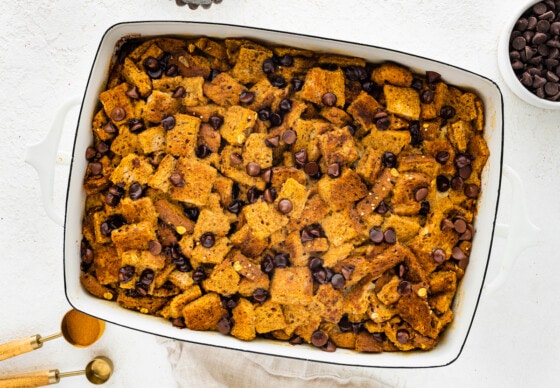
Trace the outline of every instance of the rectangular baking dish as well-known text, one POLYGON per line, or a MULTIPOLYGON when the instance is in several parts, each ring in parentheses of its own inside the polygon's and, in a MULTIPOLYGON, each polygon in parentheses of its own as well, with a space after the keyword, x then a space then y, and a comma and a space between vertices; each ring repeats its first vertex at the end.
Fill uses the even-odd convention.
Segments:
POLYGON ((64 267, 65 289, 67 299, 74 308, 109 322, 144 332, 179 340, 219 347, 297 359, 366 367, 386 367, 417 368, 447 366, 458 358, 467 340, 481 294, 492 247, 501 183, 503 144, 503 105, 501 92, 494 82, 484 77, 451 65, 390 49, 290 33, 230 25, 176 21, 123 22, 108 28, 101 40, 91 70, 82 102, 75 135, 66 204, 64 234, 64 267), (414 72, 423 73, 427 70, 439 72, 446 82, 478 93, 482 99, 486 110, 486 124, 485 135, 491 154, 482 176, 482 191, 475 227, 477 231, 474 241, 469 266, 458 290, 454 303, 455 319, 445 332, 441 341, 434 349, 427 352, 418 352, 369 354, 340 349, 333 353, 325 352, 310 346, 294 346, 281 342, 262 339, 246 342, 215 332, 200 332, 175 328, 165 320, 121 308, 118 304, 94 298, 85 291, 80 283, 80 258, 81 226, 84 209, 85 195, 82 185, 87 163, 84 156, 86 148, 92 143, 91 123, 97 107, 99 94, 105 86, 116 48, 130 38, 162 36, 162 35, 195 36, 206 36, 216 38, 240 37, 254 39, 270 44, 291 46, 318 51, 361 57, 371 62, 393 61, 411 68, 414 72))

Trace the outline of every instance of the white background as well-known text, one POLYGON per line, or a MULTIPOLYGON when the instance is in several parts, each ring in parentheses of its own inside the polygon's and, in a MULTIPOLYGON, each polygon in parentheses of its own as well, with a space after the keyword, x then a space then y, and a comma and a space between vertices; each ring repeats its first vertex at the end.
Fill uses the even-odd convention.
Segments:
MULTIPOLYGON (((47 335, 58 331, 61 317, 69 308, 63 289, 62 256, 63 229, 50 220, 43 209, 37 173, 24 162, 27 147, 45 138, 57 112, 66 101, 83 93, 95 52, 104 31, 114 23, 133 20, 186 20, 220 22, 295 32, 388 47, 450 63, 486 76, 498 83, 504 96, 505 132, 505 162, 518 172, 525 184, 525 202, 531 218, 541 229, 540 245, 522 251, 503 285, 494 293, 483 292, 480 305, 462 355, 449 367, 421 370, 371 369, 372 376, 393 386, 423 387, 430 386, 544 387, 558 384, 557 368, 560 361, 558 277, 560 273, 560 258, 558 252, 560 172, 560 111, 547 111, 531 107, 513 95, 500 77, 497 64, 497 42, 503 26, 526 1, 522 0, 499 1, 371 0, 336 1, 266 0, 226 0, 208 10, 176 7, 174 0, 44 0, 40 1, 12 0, 0 3, 0 342, 37 333, 47 335)), ((104 338, 88 349, 75 349, 60 339, 45 344, 40 350, 0 363, 0 375, 55 368, 65 371, 82 369, 94 355, 105 354, 114 360, 117 369, 106 387, 172 387, 176 385, 161 339, 108 324, 104 338)), ((506 182, 500 208, 499 222, 507 222, 520 205, 512 203, 506 182)), ((54 201, 62 213, 65 189, 65 167, 57 167, 57 188, 54 201)), ((495 276, 503 259, 504 245, 498 243, 490 261, 489 278, 495 276)), ((68 117, 61 148, 68 153, 77 112, 68 117)), ((90 387, 83 376, 61 380, 60 387, 90 387)), ((190 381, 189 386, 205 386, 204 381, 190 381)))

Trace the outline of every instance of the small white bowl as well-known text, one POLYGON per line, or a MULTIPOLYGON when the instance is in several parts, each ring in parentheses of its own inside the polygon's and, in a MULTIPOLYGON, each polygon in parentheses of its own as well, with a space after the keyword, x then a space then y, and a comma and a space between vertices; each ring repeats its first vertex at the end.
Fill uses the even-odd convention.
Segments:
POLYGON ((518 10, 505 26, 500 36, 498 50, 498 65, 502 76, 509 88, 520 98, 524 101, 536 107, 547 109, 560 109, 560 101, 553 101, 538 97, 524 86, 518 79, 512 68, 509 53, 509 42, 511 34, 516 23, 521 16, 525 12, 536 4, 543 0, 537 0, 528 3, 518 10))

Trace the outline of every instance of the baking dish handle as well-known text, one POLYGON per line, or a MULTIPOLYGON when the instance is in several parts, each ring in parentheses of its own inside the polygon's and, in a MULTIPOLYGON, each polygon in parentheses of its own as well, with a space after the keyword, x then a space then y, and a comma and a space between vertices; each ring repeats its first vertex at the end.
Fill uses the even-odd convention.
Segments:
POLYGON ((539 244, 540 240, 540 228, 533 224, 529 218, 525 201, 525 191, 522 179, 516 171, 508 165, 503 165, 503 176, 507 178, 512 187, 512 207, 514 207, 514 211, 512 211, 510 225, 497 223, 495 231, 497 236, 506 239, 505 251, 502 257, 501 263, 496 277, 486 284, 484 288, 490 294, 502 286, 519 256, 525 249, 539 244))
POLYGON ((40 183, 43 205, 48 216, 58 225, 64 226, 64 220, 61 214, 56 208, 53 200, 55 169, 56 164, 69 164, 71 158, 58 154, 58 148, 65 120, 69 112, 80 103, 80 99, 75 97, 65 103, 56 114, 51 128, 44 140, 37 144, 28 147, 25 162, 31 165, 38 173, 40 183))

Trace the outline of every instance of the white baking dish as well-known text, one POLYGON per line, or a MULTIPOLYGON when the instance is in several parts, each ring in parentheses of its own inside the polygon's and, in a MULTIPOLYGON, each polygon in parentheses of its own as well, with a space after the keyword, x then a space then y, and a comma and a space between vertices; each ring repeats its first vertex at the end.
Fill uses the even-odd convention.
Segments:
POLYGON ((389 49, 282 32, 227 25, 185 22, 150 21, 117 24, 106 31, 100 43, 91 71, 81 106, 76 132, 67 195, 64 235, 64 270, 66 295, 71 305, 77 309, 112 323, 149 333, 185 341, 278 356, 339 364, 373 367, 405 367, 409 368, 446 366, 458 358, 466 342, 481 295, 491 251, 496 220, 501 182, 503 147, 503 104, 501 92, 494 82, 482 76, 447 64, 389 49), (84 156, 86 148, 92 143, 91 126, 92 118, 97 108, 99 94, 105 86, 110 65, 116 46, 131 37, 150 37, 160 35, 208 36, 217 38, 242 37, 255 39, 273 44, 294 46, 313 50, 361 57, 371 62, 393 61, 404 65, 419 73, 431 70, 439 72, 447 82, 476 92, 482 98, 486 111, 486 123, 485 134, 491 153, 482 178, 482 194, 475 226, 477 231, 474 241, 469 265, 454 302, 455 319, 445 332, 441 341, 433 350, 426 352, 368 354, 340 349, 333 353, 325 352, 307 345, 294 346, 277 341, 260 340, 245 342, 214 332, 200 332, 175 328, 165 320, 121 308, 118 304, 94 298, 83 289, 80 283, 80 257, 81 227, 85 198, 82 183, 87 164, 84 156))

